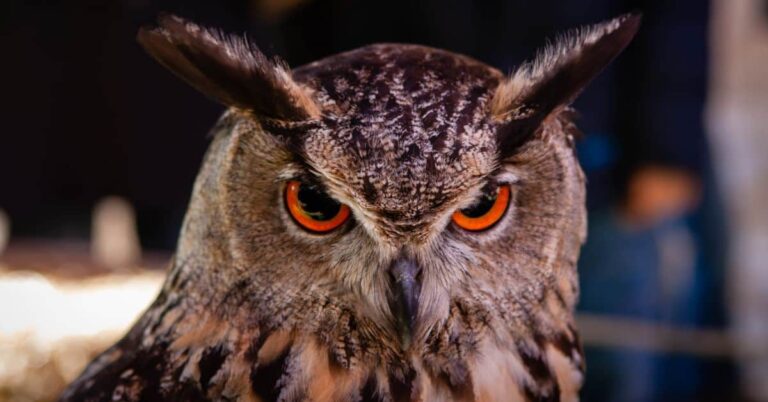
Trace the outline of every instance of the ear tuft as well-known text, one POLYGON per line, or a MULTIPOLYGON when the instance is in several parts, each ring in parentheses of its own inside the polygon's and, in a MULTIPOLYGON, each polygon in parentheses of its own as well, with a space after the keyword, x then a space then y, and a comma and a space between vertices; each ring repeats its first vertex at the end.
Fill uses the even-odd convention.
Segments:
POLYGON ((491 115, 503 125, 499 131, 499 140, 503 149, 519 145, 532 135, 544 119, 552 113, 570 105, 586 86, 628 45, 637 32, 641 19, 640 14, 626 14, 613 20, 571 32, 558 39, 555 44, 547 47, 537 55, 534 61, 522 65, 505 81, 498 86, 491 103, 491 115))
POLYGON ((225 34, 217 30, 204 28, 176 16, 164 15, 159 18, 157 28, 140 28, 137 39, 146 51, 167 68, 201 92, 226 105, 250 111, 263 117, 291 121, 299 121, 318 117, 320 113, 318 106, 311 98, 307 90, 294 81, 287 67, 282 63, 269 60, 245 37, 225 34))

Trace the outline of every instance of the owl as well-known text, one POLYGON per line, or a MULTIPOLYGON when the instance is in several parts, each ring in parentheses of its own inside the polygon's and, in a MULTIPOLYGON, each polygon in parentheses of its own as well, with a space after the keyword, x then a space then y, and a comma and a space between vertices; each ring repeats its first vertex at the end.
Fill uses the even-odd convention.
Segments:
POLYGON ((509 75, 468 57, 428 47, 402 44, 376 44, 342 53, 293 69, 264 55, 244 37, 226 35, 171 15, 160 17, 157 27, 139 30, 138 40, 155 59, 201 92, 229 108, 213 128, 212 141, 196 181, 168 276, 156 300, 120 341, 95 359, 61 396, 62 401, 469 401, 576 401, 586 366, 572 312, 578 296, 577 258, 586 233, 584 177, 574 152, 576 129, 570 104, 590 81, 629 44, 639 26, 640 16, 630 14, 567 34, 509 75))

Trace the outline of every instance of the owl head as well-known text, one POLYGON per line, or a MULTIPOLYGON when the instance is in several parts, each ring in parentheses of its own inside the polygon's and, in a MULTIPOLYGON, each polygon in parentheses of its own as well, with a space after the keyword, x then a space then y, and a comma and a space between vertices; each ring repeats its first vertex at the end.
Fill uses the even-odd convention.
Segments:
MULTIPOLYGON (((578 296, 576 262, 585 234, 585 182, 574 152, 575 128, 569 106, 586 85, 627 45, 638 29, 639 16, 629 15, 567 34, 509 75, 468 57, 423 46, 392 44, 366 46, 294 69, 268 58, 244 38, 201 27, 173 16, 162 17, 157 28, 141 30, 139 40, 154 58, 197 89, 229 108, 213 130, 213 140, 196 183, 171 272, 156 305, 185 306, 174 316, 177 333, 168 343, 177 350, 218 346, 227 351, 225 359, 254 359, 262 369, 281 357, 283 389, 300 377, 308 390, 321 372, 356 390, 369 383, 376 395, 400 401, 399 394, 487 396, 489 400, 508 400, 509 395, 545 397, 579 385, 582 358, 571 312, 578 296)), ((167 312, 149 311, 159 323, 171 322, 167 312)))

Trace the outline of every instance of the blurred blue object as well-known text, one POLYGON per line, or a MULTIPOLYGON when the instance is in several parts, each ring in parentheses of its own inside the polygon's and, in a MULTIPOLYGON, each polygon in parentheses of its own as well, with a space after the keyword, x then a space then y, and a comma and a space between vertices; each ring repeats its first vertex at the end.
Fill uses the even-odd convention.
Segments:
MULTIPOLYGON (((610 316, 627 317, 671 326, 692 327, 712 324, 713 316, 718 314, 705 300, 711 297, 710 292, 717 292, 720 284, 712 283, 720 267, 716 263, 717 259, 708 258, 712 251, 706 247, 701 234, 696 230, 699 215, 705 212, 700 208, 696 213, 666 221, 650 227, 638 227, 627 224, 614 210, 592 212, 587 243, 583 249, 579 264, 581 291, 580 311, 610 316)), ((701 357, 670 354, 664 355, 654 351, 633 349, 587 347, 588 375, 582 398, 589 401, 676 401, 705 400, 709 380, 716 376, 728 375, 728 370, 701 357)))
MULTIPOLYGON (((622 226, 616 214, 610 212, 592 213, 589 224, 588 242, 582 250, 579 266, 581 290, 580 310, 616 316, 628 316, 650 320, 657 320, 661 309, 658 282, 659 259, 652 230, 631 230, 622 226)), ((584 392, 584 400, 625 401, 649 401, 654 388, 653 368, 654 360, 649 352, 625 350, 598 350, 593 353, 588 349, 588 374, 584 392)))
POLYGON ((591 133, 576 145, 582 167, 586 172, 592 172, 597 170, 609 168, 615 165, 618 154, 618 150, 614 140, 611 136, 600 133, 591 133))

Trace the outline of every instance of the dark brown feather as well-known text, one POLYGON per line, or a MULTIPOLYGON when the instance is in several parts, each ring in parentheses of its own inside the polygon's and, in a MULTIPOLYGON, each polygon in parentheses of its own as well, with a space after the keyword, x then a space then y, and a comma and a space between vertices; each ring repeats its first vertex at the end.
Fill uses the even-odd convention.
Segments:
POLYGON ((141 28, 136 39, 160 63, 203 93, 226 105, 252 111, 261 116, 282 120, 297 121, 309 119, 318 113, 307 96, 290 78, 286 68, 270 60, 245 37, 225 35, 217 30, 204 28, 174 16, 163 16, 158 21, 159 27, 153 29, 141 28))
MULTIPOLYGON (((562 54, 554 55, 554 59, 546 60, 551 55, 543 54, 535 63, 546 64, 546 72, 540 75, 534 75, 519 96, 515 97, 502 113, 508 116, 507 122, 498 128, 499 147, 508 155, 529 139, 537 130, 543 121, 552 113, 571 104, 583 90, 631 41, 639 29, 641 14, 627 14, 612 21, 595 26, 591 32, 574 33, 577 43, 569 49, 554 48, 548 51, 562 54)), ((522 67, 536 69, 530 65, 522 67)))

